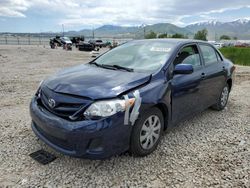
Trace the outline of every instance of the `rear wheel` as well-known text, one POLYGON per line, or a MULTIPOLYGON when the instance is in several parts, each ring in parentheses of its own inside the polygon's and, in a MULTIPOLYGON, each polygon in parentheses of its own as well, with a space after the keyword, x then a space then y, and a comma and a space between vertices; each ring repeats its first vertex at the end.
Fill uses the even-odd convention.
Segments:
POLYGON ((130 153, 135 156, 145 156, 151 153, 156 149, 161 137, 163 130, 164 125, 163 116, 161 112, 158 108, 152 108, 144 113, 136 123, 133 128, 132 134, 131 137, 130 149, 130 153))
POLYGON ((216 104, 212 106, 212 108, 219 111, 224 109, 226 106, 228 101, 229 93, 229 87, 227 83, 222 90, 221 94, 216 104))

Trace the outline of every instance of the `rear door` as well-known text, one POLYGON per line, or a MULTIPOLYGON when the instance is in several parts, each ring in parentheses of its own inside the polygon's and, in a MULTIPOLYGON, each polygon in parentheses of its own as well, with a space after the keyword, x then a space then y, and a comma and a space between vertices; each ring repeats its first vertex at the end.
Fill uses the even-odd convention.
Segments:
POLYGON ((204 96, 204 104, 208 107, 216 103, 217 99, 218 99, 223 88, 226 82, 226 72, 225 68, 223 64, 223 60, 220 55, 215 48, 208 44, 202 43, 200 43, 199 46, 200 51, 202 55, 202 59, 204 63, 204 86, 206 89, 203 94, 204 96))
POLYGON ((181 48, 173 64, 174 67, 178 64, 189 64, 193 65, 194 71, 192 74, 180 75, 174 75, 171 82, 172 90, 172 120, 174 124, 181 120, 192 114, 202 110, 203 106, 202 94, 204 93, 204 88, 202 80, 203 74, 204 74, 202 62, 197 45, 195 44, 191 44, 181 48))

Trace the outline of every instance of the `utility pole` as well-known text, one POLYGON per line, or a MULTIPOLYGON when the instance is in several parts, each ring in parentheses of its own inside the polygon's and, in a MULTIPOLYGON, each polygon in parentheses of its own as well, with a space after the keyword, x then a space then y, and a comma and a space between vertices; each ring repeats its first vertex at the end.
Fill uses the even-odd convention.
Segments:
POLYGON ((42 30, 40 29, 39 44, 41 45, 42 43, 42 30))
POLYGON ((62 24, 63 36, 64 38, 64 24, 62 24))
POLYGON ((146 32, 146 27, 145 26, 143 27, 144 33, 144 38, 145 40, 146 32))
POLYGON ((92 28, 92 36, 94 40, 95 37, 94 28, 92 28))
POLYGON ((217 36, 216 29, 214 30, 215 32, 215 39, 213 40, 217 41, 217 36))

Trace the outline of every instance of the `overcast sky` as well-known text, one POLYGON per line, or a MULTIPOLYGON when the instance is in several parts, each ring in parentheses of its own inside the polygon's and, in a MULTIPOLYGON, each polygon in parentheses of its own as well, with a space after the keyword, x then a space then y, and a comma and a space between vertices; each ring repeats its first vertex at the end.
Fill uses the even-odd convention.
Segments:
POLYGON ((250 19, 250 0, 212 0, 208 1, 196 0, 189 1, 173 0, 0 0, 0 32, 34 32, 57 31, 62 31, 62 23, 64 26, 66 31, 71 30, 80 30, 86 28, 95 28, 107 24, 127 26, 135 26, 144 24, 165 23, 172 23, 180 26, 184 26, 191 23, 207 21, 209 20, 230 21, 242 18, 246 18, 250 19))

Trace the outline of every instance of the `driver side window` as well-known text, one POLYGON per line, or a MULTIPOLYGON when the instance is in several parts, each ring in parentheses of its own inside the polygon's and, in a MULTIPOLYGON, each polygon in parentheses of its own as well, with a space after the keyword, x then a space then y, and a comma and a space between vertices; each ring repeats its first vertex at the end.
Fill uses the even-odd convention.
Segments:
POLYGON ((174 62, 174 65, 181 64, 188 64, 193 65, 194 68, 200 67, 201 66, 201 62, 197 46, 195 45, 189 45, 191 46, 187 46, 181 49, 176 58, 174 62))

